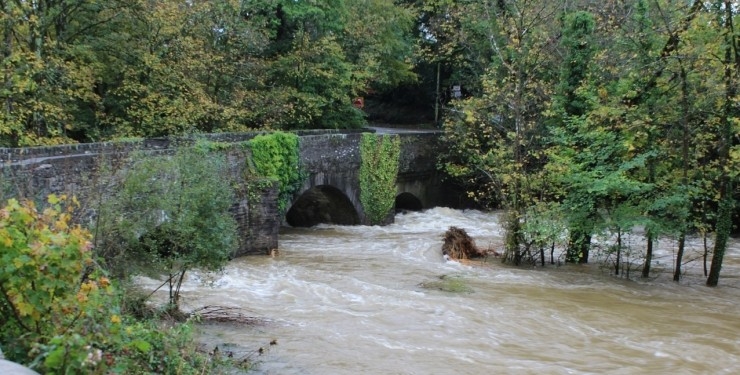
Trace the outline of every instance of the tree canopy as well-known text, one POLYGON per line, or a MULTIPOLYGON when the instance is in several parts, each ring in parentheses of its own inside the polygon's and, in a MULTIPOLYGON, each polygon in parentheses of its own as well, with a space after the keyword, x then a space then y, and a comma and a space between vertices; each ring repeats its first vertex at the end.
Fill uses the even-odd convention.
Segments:
POLYGON ((351 105, 354 96, 416 80, 412 59, 413 41, 411 32, 414 18, 411 9, 388 0, 300 2, 288 0, 145 1, 141 0, 59 0, 51 1, 0 1, 3 85, 0 94, 0 146, 11 147, 104 140, 125 137, 144 137, 258 129, 347 128, 365 125, 364 114, 351 105))
POLYGON ((674 280, 680 280, 683 251, 687 234, 715 232, 712 267, 707 284, 715 286, 732 221, 732 212, 737 212, 740 129, 737 79, 740 72, 740 32, 735 28, 739 12, 733 1, 697 1, 643 0, 601 3, 561 1, 506 0, 470 2, 446 1, 424 1, 428 37, 422 41, 426 51, 454 68, 451 77, 470 88, 462 98, 449 101, 444 126, 451 149, 442 161, 446 171, 469 182, 470 194, 485 204, 505 207, 509 213, 506 260, 516 263, 544 249, 543 235, 550 228, 535 217, 554 217, 564 222, 563 237, 549 236, 548 242, 562 241, 567 261, 587 262, 593 236, 605 236, 617 275, 620 271, 621 234, 638 227, 645 228, 646 244, 643 275, 648 276, 655 236, 671 236, 679 239, 674 280))

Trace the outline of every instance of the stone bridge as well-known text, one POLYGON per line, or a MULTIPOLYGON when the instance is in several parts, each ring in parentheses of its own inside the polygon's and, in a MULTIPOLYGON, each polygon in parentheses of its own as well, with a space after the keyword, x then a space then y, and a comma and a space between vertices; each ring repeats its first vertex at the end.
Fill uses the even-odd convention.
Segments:
MULTIPOLYGON (((279 229, 282 225, 311 226, 320 223, 331 223, 349 225, 368 224, 359 196, 360 143, 363 131, 298 131, 300 138, 300 161, 308 177, 284 216, 277 209, 277 186, 262 183, 255 194, 239 194, 232 210, 239 224, 240 247, 234 255, 264 254, 277 247, 279 229)), ((119 142, 9 149, 0 148, 0 199, 21 195, 39 200, 51 193, 75 194, 82 203, 82 222, 95 216, 95 198, 101 196, 100 170, 125 168, 125 160, 134 151, 155 154, 172 152, 178 145, 192 143, 192 139, 150 139, 133 142, 119 142)), ((398 132, 401 142, 401 155, 396 187, 395 210, 420 210, 437 206, 459 207, 464 200, 459 192, 444 182, 436 167, 437 157, 441 146, 439 132, 398 132)), ((248 148, 232 147, 225 148, 233 179, 245 179, 246 160, 250 157, 248 148)), ((232 144, 246 141, 261 133, 204 135, 209 140, 232 144)), ((103 189, 115 190, 115 184, 107 184, 103 189)), ((370 129, 379 133, 389 133, 382 129, 370 129)))
MULTIPOLYGON (((359 175, 360 163, 360 144, 361 134, 357 133, 307 135, 301 136, 300 147, 301 164, 308 175, 299 193, 294 199, 284 219, 284 223, 293 226, 312 226, 319 223, 331 223, 347 225, 370 224, 360 201, 359 175)), ((436 167, 440 144, 438 132, 398 132, 401 142, 401 153, 396 186, 395 210, 420 210, 437 206, 456 206, 454 190, 443 182, 441 176, 436 167)))

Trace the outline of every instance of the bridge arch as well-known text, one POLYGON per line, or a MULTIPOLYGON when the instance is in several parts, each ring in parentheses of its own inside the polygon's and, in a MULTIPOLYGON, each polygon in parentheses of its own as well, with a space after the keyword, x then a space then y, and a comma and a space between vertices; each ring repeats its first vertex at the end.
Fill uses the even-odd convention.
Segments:
POLYGON ((288 225, 295 227, 310 227, 322 223, 326 223, 344 225, 356 225, 361 223, 360 218, 358 213, 350 199, 339 189, 330 185, 319 185, 311 188, 302 193, 294 202, 286 214, 285 220, 288 225))
POLYGON ((424 208, 421 200, 413 194, 408 192, 402 192, 396 196, 395 201, 395 208, 396 212, 409 211, 420 211, 424 208))

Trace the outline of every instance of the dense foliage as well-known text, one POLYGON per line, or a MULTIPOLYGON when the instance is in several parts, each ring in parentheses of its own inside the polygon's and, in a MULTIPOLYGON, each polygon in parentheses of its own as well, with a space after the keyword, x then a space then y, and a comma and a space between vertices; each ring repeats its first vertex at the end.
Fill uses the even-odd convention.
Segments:
POLYGON ((180 287, 187 271, 192 268, 204 270, 219 270, 226 262, 236 247, 236 222, 230 211, 234 198, 234 188, 223 156, 200 149, 183 147, 176 154, 159 156, 134 154, 126 166, 110 177, 120 181, 120 189, 101 203, 95 233, 99 254, 105 258, 107 266, 117 275, 125 277, 140 273, 165 277, 169 290, 169 303, 172 309, 178 309, 180 287))
POLYGON ((415 79, 411 64, 413 12, 391 0, 337 0, 313 2, 286 0, 245 1, 239 0, 180 1, 108 0, 62 0, 58 1, 3 1, 0 5, 0 67, 3 83, 0 92, 0 146, 12 147, 80 141, 95 141, 121 137, 147 137, 200 132, 239 131, 250 129, 349 128, 364 124, 363 113, 352 106, 352 98, 374 90, 389 88, 415 79))
POLYGON ((629 2, 529 1, 514 0, 467 2, 433 0, 421 1, 424 51, 449 67, 447 80, 467 87, 462 98, 447 103, 444 129, 451 148, 442 160, 443 169, 468 183, 470 194, 484 204, 507 208, 506 262, 534 261, 537 253, 544 264, 544 249, 564 248, 565 261, 587 263, 593 246, 614 263, 615 273, 620 274, 625 248, 622 237, 637 227, 643 227, 646 247, 642 252, 643 276, 649 276, 654 241, 661 235, 678 240, 674 280, 680 280, 686 236, 715 232, 712 267, 707 283, 715 286, 738 198, 737 180, 740 167, 740 112, 738 90, 740 71, 740 35, 737 4, 731 1, 634 0, 629 2))
POLYGON ((360 200, 366 215, 371 224, 381 224, 385 222, 392 211, 396 195, 396 178, 398 174, 400 151, 400 137, 390 135, 382 136, 371 133, 364 133, 361 138, 360 149, 361 163, 359 172, 360 192, 360 200))
POLYGON ((78 225, 74 225, 69 221, 78 202, 73 198, 51 195, 45 208, 38 210, 33 202, 10 199, 0 210, 0 290, 0 344, 7 359, 30 365, 33 369, 46 374, 95 374, 168 373, 191 374, 201 373, 207 363, 207 356, 195 352, 188 324, 170 327, 150 322, 137 322, 128 318, 123 310, 118 290, 96 262, 90 233, 78 225))

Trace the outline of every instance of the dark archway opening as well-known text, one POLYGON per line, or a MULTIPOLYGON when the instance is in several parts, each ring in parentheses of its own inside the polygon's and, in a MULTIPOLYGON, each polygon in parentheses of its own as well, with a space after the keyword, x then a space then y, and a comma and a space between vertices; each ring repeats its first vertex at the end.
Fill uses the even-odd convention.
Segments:
POLYGON ((328 185, 319 185, 305 192, 299 197, 286 214, 286 221, 288 225, 295 227, 310 227, 322 223, 326 223, 344 225, 355 225, 359 224, 359 216, 348 197, 338 189, 328 185))
POLYGON ((410 193, 405 192, 398 195, 395 200, 395 212, 416 211, 420 211, 424 208, 421 202, 417 197, 410 193))

